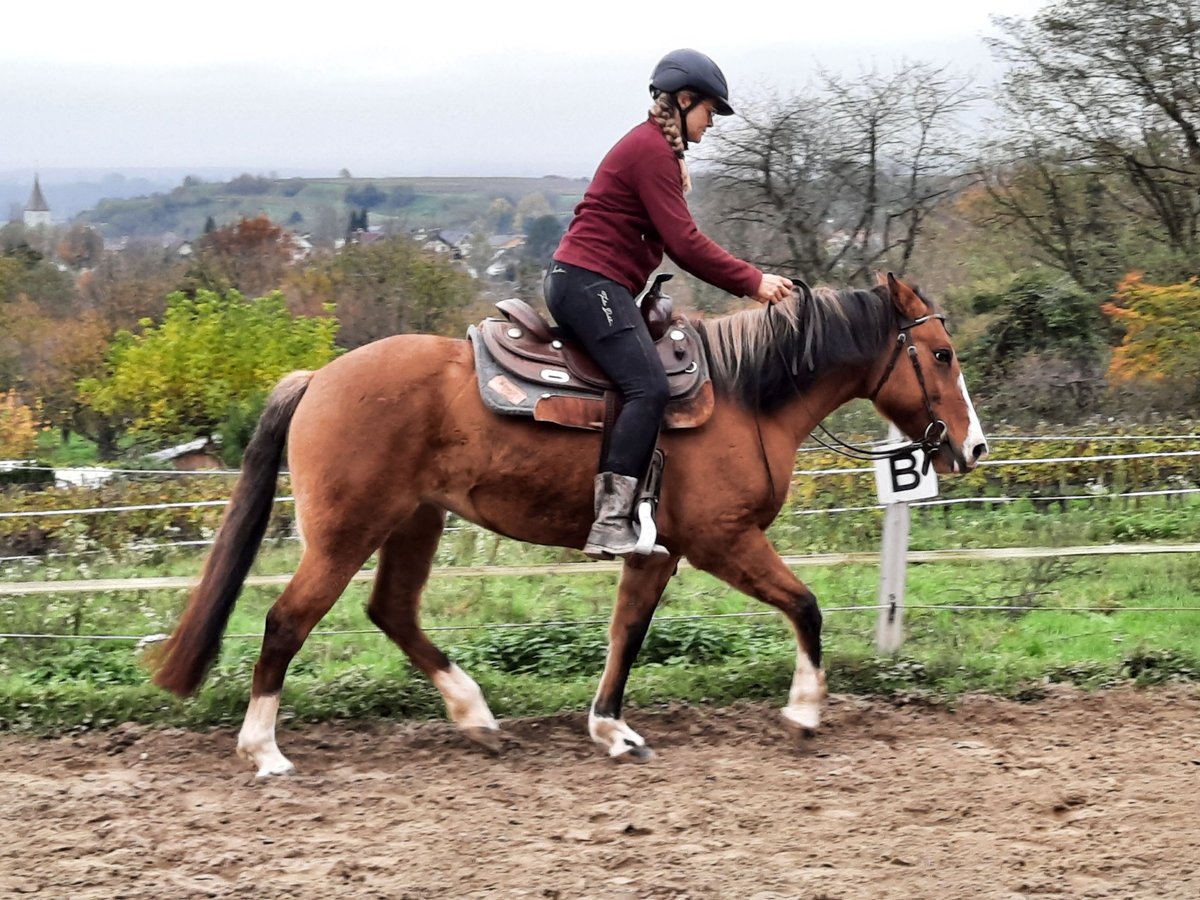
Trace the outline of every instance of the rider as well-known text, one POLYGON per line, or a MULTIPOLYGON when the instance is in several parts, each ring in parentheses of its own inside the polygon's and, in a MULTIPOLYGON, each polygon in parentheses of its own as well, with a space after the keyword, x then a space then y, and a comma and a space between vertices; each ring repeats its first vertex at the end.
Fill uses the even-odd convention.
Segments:
POLYGON ((681 268, 718 288, 765 303, 779 302, 793 290, 786 277, 766 273, 735 257, 699 231, 684 198, 691 185, 684 154, 690 143, 698 143, 717 115, 731 115, 726 78, 710 57, 689 48, 669 52, 655 67, 649 83, 653 101, 648 119, 625 135, 602 160, 553 258, 544 286, 548 308, 559 326, 582 344, 621 392, 623 401, 595 482, 595 520, 583 551, 594 558, 629 555, 638 541, 630 519, 639 482, 649 465, 669 393, 667 378, 634 299, 666 252, 681 268))

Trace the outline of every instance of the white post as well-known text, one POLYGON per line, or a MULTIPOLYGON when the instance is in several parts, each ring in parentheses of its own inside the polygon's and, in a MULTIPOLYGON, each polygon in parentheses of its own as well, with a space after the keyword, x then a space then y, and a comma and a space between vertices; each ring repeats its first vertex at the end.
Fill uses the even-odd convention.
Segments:
POLYGON ((876 631, 876 647, 880 654, 893 654, 899 650, 903 635, 902 626, 906 581, 906 562, 910 520, 909 501, 935 496, 937 492, 936 476, 920 451, 905 448, 904 435, 893 425, 889 428, 889 446, 894 445, 896 455, 876 461, 876 483, 879 500, 885 507, 881 553, 881 572, 878 598, 879 612, 876 631))
POLYGON ((906 559, 910 520, 909 503, 901 501, 889 504, 886 508, 883 527, 880 584, 878 598, 879 609, 876 631, 876 650, 882 654, 895 654, 900 648, 903 637, 902 623, 906 581, 906 559))

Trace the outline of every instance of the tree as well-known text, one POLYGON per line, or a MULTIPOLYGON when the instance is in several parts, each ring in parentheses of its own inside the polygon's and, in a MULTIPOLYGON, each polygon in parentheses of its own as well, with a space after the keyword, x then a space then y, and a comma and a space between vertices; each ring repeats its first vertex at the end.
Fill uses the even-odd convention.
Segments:
POLYGON ((244 173, 228 182, 227 187, 228 192, 243 195, 258 195, 268 193, 273 189, 274 184, 270 179, 259 176, 255 176, 248 173, 244 173))
MULTIPOLYGON (((1196 273, 1200 250, 1200 12, 1194 0, 1073 0, 1051 4, 1031 19, 999 18, 1003 36, 991 41, 996 54, 1011 65, 1000 100, 1009 114, 1007 147, 1020 147, 1022 157, 1035 168, 1044 193, 1007 191, 998 210, 1002 220, 1025 230, 1055 264, 1086 287, 1091 260, 1078 239, 1087 240, 1088 204, 1107 218, 1130 220, 1134 231, 1170 249, 1172 258, 1160 260, 1161 272, 1196 273), (1074 174, 1084 184, 1072 187, 1068 182, 1074 174), (1047 229, 1047 216, 1060 218, 1047 229)), ((1134 258, 1107 265, 1118 270, 1134 258)))
POLYGON ((107 356, 105 376, 81 380, 78 388, 86 405, 100 414, 121 416, 134 434, 151 436, 164 441, 213 432, 235 409, 258 404, 279 378, 292 370, 317 368, 334 358, 337 321, 330 316, 292 316, 278 292, 249 301, 236 291, 220 294, 200 289, 193 298, 178 292, 169 297, 162 325, 143 321, 141 333, 121 332, 107 356))
POLYGON ((105 321, 110 334, 120 329, 133 329, 142 318, 159 319, 165 310, 165 298, 184 282, 189 263, 176 254, 166 252, 156 244, 132 243, 121 251, 106 253, 94 268, 80 276, 76 284, 80 302, 85 309, 93 310, 105 321))
POLYGON ((381 239, 368 244, 348 243, 339 253, 319 260, 290 278, 287 291, 292 308, 309 314, 333 304, 340 323, 339 345, 350 348, 393 334, 416 332, 461 335, 475 317, 471 307, 475 304, 478 289, 473 279, 439 255, 425 252, 411 240, 403 236, 381 239))
POLYGON ((525 222, 526 241, 522 249, 523 256, 528 261, 544 267, 548 264, 560 241, 564 232, 564 226, 555 215, 542 215, 525 222))
POLYGON ((35 413, 30 408, 20 402, 14 393, 0 392, 0 457, 7 459, 26 459, 31 457, 35 451, 38 431, 35 413))
POLYGON ((104 250, 103 238, 98 230, 87 225, 77 224, 70 227, 58 245, 58 256, 67 265, 76 269, 94 266, 100 260, 104 250))
POLYGON ((552 210, 544 194, 536 192, 523 195, 518 201, 513 218, 512 229, 519 231, 526 231, 529 221, 541 217, 551 215, 552 210))
POLYGON ((18 243, 0 253, 0 304, 16 301, 24 298, 30 300, 40 310, 46 314, 59 318, 71 315, 76 307, 74 283, 71 275, 62 271, 40 252, 24 243, 18 243))
POLYGON ((902 273, 912 258, 931 211, 955 193, 964 157, 957 114, 974 100, 967 83, 941 68, 909 63, 888 74, 874 72, 854 80, 825 72, 821 91, 748 105, 744 121, 717 136, 718 154, 713 162, 716 216, 726 222, 725 237, 734 249, 768 267, 816 280, 868 281, 879 266, 902 273))
POLYGON ((222 292, 235 289, 247 295, 259 294, 280 288, 285 271, 292 264, 292 236, 265 216, 257 216, 208 232, 195 242, 196 251, 185 285, 190 289, 204 289, 222 292))
POLYGON ((346 190, 345 197, 347 204, 367 210, 374 208, 382 204, 388 199, 388 195, 383 192, 372 183, 368 184, 360 188, 351 187, 346 190))
POLYGON ((1167 386, 1187 412, 1194 413, 1196 401, 1200 399, 1200 280, 1193 278, 1184 283, 1160 286, 1146 283, 1140 273, 1130 273, 1119 285, 1113 301, 1104 305, 1103 311, 1124 326, 1125 333, 1120 345, 1113 352, 1109 372, 1114 382, 1136 383, 1147 382, 1167 386))
POLYGON ((1072 410, 1076 415, 1090 411, 1101 399, 1108 328, 1096 301, 1067 279, 1033 272, 1019 276, 1005 289, 975 296, 974 311, 987 317, 983 335, 964 350, 964 367, 969 368, 990 412, 1012 419, 1053 417, 1060 422, 1072 410))
POLYGON ((503 196, 492 200, 486 212, 479 223, 480 228, 487 233, 492 234, 507 233, 512 228, 515 215, 515 210, 511 202, 503 196))

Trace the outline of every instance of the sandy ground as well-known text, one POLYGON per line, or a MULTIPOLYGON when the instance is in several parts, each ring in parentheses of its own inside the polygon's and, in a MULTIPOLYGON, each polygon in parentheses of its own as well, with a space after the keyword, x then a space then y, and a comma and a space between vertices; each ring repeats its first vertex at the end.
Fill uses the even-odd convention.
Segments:
POLYGON ((510 736, 503 756, 487 757, 442 723, 334 724, 281 732, 281 745, 301 771, 291 778, 258 781, 234 754, 235 733, 126 728, 70 739, 0 738, 0 895, 33 894, 42 897, 731 898, 1200 897, 1200 689, 1178 688, 1089 694, 1064 690, 1032 705, 968 697, 954 711, 836 697, 821 735, 798 743, 781 728, 776 710, 755 705, 634 712, 629 721, 657 748, 659 758, 644 766, 613 765, 587 743, 583 715, 504 722, 510 736))

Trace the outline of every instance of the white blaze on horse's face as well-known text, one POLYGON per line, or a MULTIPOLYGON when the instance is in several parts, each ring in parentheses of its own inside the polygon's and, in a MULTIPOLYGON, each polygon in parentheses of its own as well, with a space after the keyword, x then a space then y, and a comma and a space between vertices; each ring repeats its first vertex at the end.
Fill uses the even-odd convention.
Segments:
POLYGON ((924 437, 936 440, 940 431, 941 442, 933 458, 934 469, 941 473, 970 471, 987 455, 988 449, 981 425, 970 398, 943 316, 910 287, 892 275, 887 275, 887 288, 901 323, 896 343, 889 352, 876 402, 881 411, 914 441, 924 437))
POLYGON ((966 460, 968 469, 972 468, 988 456, 988 448, 985 436, 968 391, 963 375, 960 370, 958 381, 958 386, 962 399, 967 407, 969 422, 967 433, 961 448, 961 457, 966 460))

